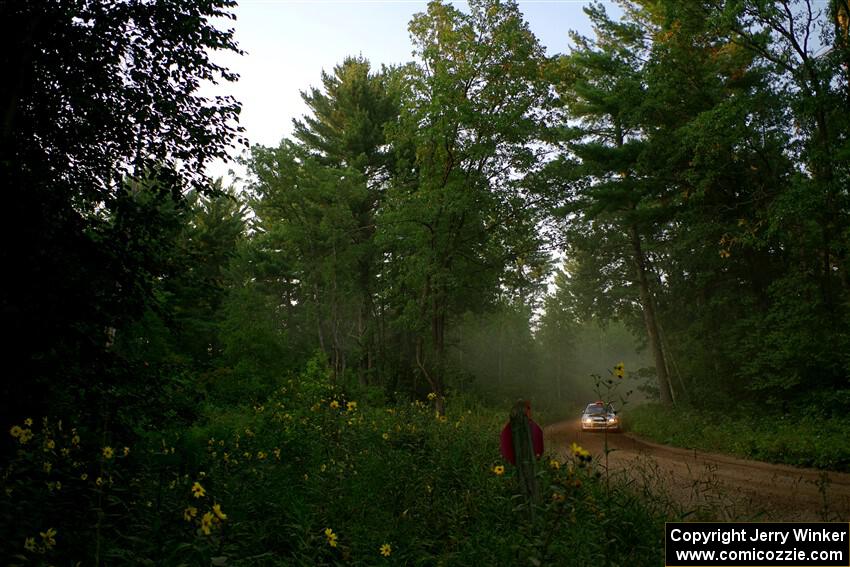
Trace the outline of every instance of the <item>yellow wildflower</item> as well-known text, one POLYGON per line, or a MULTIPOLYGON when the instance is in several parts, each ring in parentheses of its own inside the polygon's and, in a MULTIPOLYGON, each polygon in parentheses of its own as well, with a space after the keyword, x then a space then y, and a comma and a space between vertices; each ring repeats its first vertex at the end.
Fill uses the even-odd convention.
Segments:
POLYGON ((86 481, 88 477, 87 473, 83 473, 80 475, 80 479, 83 481, 86 481))
POLYGON ((103 455, 107 460, 112 459, 114 455, 114 450, 109 446, 107 446, 102 449, 102 453, 103 455))
POLYGON ((79 435, 74 434, 71 440, 71 441, 73 445, 77 445, 80 443, 80 439, 79 435))
POLYGON ((26 418, 24 421, 24 422, 27 427, 31 427, 33 424, 33 420, 30 418, 26 418))
POLYGON ((33 435, 32 431, 29 429, 23 429, 20 435, 19 439, 20 443, 25 444, 29 442, 32 439, 33 435))
POLYGON ((205 496, 205 489, 201 486, 199 482, 195 481, 191 489, 192 493, 195 498, 200 498, 205 496))
POLYGON ((130 448, 126 446, 123 449, 123 456, 126 457, 128 456, 130 452, 130 448))
POLYGON ((214 517, 212 512, 206 512, 203 516, 201 522, 201 531, 206 535, 210 535, 214 517))
POLYGON ((382 436, 384 440, 388 440, 390 436, 389 435, 389 434, 385 432, 382 436))
POLYGON ((349 401, 346 406, 348 411, 354 411, 357 407, 357 403, 354 401, 349 401))
POLYGON ((66 448, 61 448, 60 451, 61 455, 66 457, 69 456, 70 452, 70 450, 66 448))
POLYGON ((577 444, 578 443, 572 442, 570 449, 572 454, 577 457, 583 460, 589 459, 590 455, 589 451, 588 451, 577 444))
POLYGON ((25 541, 24 548, 30 552, 34 552, 36 549, 35 538, 33 537, 29 537, 25 539, 25 541))
POLYGON ((40 536, 42 537, 42 541, 46 549, 51 549, 56 543, 55 537, 58 532, 53 528, 49 528, 44 532, 40 532, 40 536))
POLYGON ((218 519, 222 521, 227 519, 227 515, 221 511, 221 509, 220 504, 215 503, 212 508, 214 513, 218 519))
POLYGON ((339 402, 336 400, 334 400, 330 402, 330 408, 334 409, 338 409, 340 406, 339 402))
POLYGON ((560 462, 555 459, 551 459, 549 463, 550 468, 556 470, 560 469, 560 462))
POLYGON ((16 425, 10 429, 10 433, 12 437, 16 438, 20 438, 23 434, 23 430, 20 426, 16 425))
POLYGON ((613 374, 617 377, 619 378, 623 378, 625 376, 625 372, 624 363, 620 362, 616 365, 615 365, 613 374))
POLYGON ((95 483, 98 487, 102 486, 103 482, 102 476, 101 478, 99 475, 95 481, 95 483))
POLYGON ((502 465, 498 465, 492 468, 493 473, 499 476, 503 475, 505 471, 505 467, 502 465))
POLYGON ((331 528, 326 528, 324 532, 327 539, 327 542, 330 547, 337 547, 338 543, 338 538, 337 534, 335 534, 331 528))
POLYGON ((190 521, 197 516, 198 510, 195 506, 188 506, 184 511, 183 517, 185 521, 190 521))
POLYGON ((381 555, 385 557, 389 557, 391 555, 392 549, 390 544, 388 543, 384 543, 384 544, 380 546, 379 550, 381 555))
POLYGON ((435 392, 431 392, 427 395, 427 399, 430 401, 432 401, 436 399, 437 398, 437 394, 435 392))
POLYGON ((43 469, 46 473, 50 473, 52 469, 52 463, 48 462, 45 462, 43 465, 43 469))
POLYGON ((274 452, 275 458, 278 460, 280 460, 281 451, 279 448, 275 448, 273 452, 274 452))
POLYGON ((257 459, 259 460, 263 460, 265 459, 267 455, 266 453, 262 451, 258 451, 257 455, 257 459))
POLYGON ((51 439, 48 439, 45 444, 47 450, 51 450, 55 448, 55 441, 51 439))

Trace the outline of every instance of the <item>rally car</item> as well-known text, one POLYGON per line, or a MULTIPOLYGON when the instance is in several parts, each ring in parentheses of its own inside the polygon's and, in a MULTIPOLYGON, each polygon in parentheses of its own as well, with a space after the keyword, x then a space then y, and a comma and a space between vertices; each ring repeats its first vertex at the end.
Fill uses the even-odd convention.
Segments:
POLYGON ((583 431, 599 430, 616 431, 620 431, 620 420, 612 406, 601 401, 599 401, 588 404, 581 416, 581 425, 583 431))

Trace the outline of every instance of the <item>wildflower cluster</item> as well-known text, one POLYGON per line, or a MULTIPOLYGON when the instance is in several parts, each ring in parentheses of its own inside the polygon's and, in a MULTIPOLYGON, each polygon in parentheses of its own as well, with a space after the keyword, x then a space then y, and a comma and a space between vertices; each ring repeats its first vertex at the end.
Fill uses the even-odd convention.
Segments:
POLYGON ((590 452, 578 445, 577 443, 573 442, 570 447, 570 454, 577 459, 579 466, 583 466, 592 461, 592 457, 590 452))
MULTIPOLYGON (((14 519, 14 532, 22 535, 13 537, 8 525, 0 525, 4 535, 0 548, 0 553, 47 555, 54 552, 64 556, 69 552, 66 544, 77 545, 75 536, 82 527, 74 522, 67 513, 67 509, 84 510, 95 508, 97 499, 102 497, 104 490, 113 484, 115 475, 126 475, 126 466, 121 461, 129 456, 130 448, 126 446, 119 450, 108 444, 83 444, 84 438, 93 439, 95 435, 84 436, 76 427, 67 427, 63 420, 45 416, 37 420, 26 418, 21 423, 10 426, 8 431, 16 450, 0 472, 4 498, 3 505, 15 509, 37 510, 38 512, 14 519), (59 533, 65 536, 61 539, 57 538, 59 533)), ((98 434, 101 439, 109 435, 98 434)))
MULTIPOLYGON (((212 534, 213 530, 221 525, 227 519, 227 515, 223 512, 219 503, 213 501, 208 510, 201 515, 197 506, 189 504, 183 511, 183 519, 186 521, 196 525, 200 534, 207 536, 212 534)), ((193 482, 190 490, 193 500, 207 499, 207 491, 198 480, 193 482)))
POLYGON ((56 546, 56 542, 57 530, 51 527, 44 531, 39 533, 39 537, 38 541, 35 537, 25 537, 23 548, 30 553, 45 554, 51 550, 56 546))
POLYGON ((549 479, 550 483, 548 487, 549 499, 555 510, 561 510, 567 503, 573 510, 578 504, 578 499, 590 497, 581 490, 586 481, 595 481, 598 475, 592 464, 593 460, 591 453, 573 441, 568 449, 569 459, 565 462, 554 456, 548 457, 548 474, 543 477, 549 479))

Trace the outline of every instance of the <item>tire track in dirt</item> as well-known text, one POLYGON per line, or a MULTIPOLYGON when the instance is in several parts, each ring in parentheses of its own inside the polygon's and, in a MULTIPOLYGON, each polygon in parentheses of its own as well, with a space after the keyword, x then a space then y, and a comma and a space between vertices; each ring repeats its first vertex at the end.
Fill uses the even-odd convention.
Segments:
POLYGON ((608 465, 611 474, 623 475, 638 489, 659 498, 665 498, 680 511, 686 511, 694 519, 773 521, 850 521, 850 474, 773 464, 656 444, 626 433, 582 432, 580 419, 552 423, 544 429, 547 449, 564 457, 568 456, 570 443, 575 442, 590 451, 604 469, 606 436, 609 448, 608 465))

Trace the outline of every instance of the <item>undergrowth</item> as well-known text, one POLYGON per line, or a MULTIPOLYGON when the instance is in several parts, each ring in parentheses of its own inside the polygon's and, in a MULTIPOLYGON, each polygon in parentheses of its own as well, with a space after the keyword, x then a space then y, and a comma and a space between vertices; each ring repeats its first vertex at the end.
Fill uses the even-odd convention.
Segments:
POLYGON ((814 415, 810 413, 779 415, 768 412, 752 412, 742 415, 702 411, 686 407, 665 408, 657 404, 646 404, 632 408, 626 417, 628 428, 635 433, 657 442, 682 447, 735 455, 770 462, 840 471, 850 471, 850 445, 846 442, 850 435, 850 422, 843 417, 814 415))
POLYGON ((333 385, 324 369, 313 363, 302 375, 284 382, 266 401, 247 407, 206 407, 201 418, 192 428, 137 431, 133 439, 117 439, 108 431, 82 431, 53 417, 28 421, 8 432, 15 454, 3 469, 0 522, 0 552, 10 565, 84 564, 89 565, 474 565, 658 565, 662 559, 665 510, 651 504, 623 482, 605 483, 600 465, 577 446, 566 460, 546 455, 538 464, 543 500, 530 506, 519 497, 513 468, 500 459, 497 439, 506 416, 463 399, 448 400, 446 416, 435 413, 435 398, 372 406, 366 393, 333 385))

